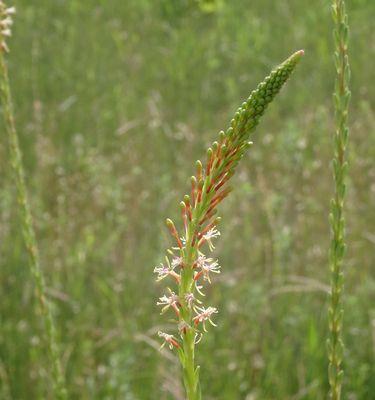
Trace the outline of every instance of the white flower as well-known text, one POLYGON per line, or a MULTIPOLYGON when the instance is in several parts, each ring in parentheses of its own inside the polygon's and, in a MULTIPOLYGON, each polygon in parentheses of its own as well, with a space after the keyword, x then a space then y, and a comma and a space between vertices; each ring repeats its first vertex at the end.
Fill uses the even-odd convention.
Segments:
POLYGON ((171 263, 172 268, 175 269, 177 267, 182 267, 183 263, 183 261, 182 257, 177 257, 173 258, 173 259, 171 263))
POLYGON ((220 236, 221 235, 219 231, 215 228, 217 227, 213 227, 204 234, 203 234, 202 238, 207 242, 211 251, 213 251, 215 248, 212 242, 212 239, 220 236))
POLYGON ((3 28, 7 28, 13 25, 13 20, 9 17, 7 17, 0 22, 0 23, 3 28))
POLYGON ((164 344, 168 344, 169 348, 172 349, 175 347, 179 348, 180 346, 176 339, 175 339, 173 335, 170 335, 166 333, 159 331, 158 334, 158 336, 164 339, 164 341, 160 348, 161 349, 166 345, 164 344))
POLYGON ((1 50, 5 52, 9 52, 9 49, 6 43, 5 38, 11 36, 11 29, 10 29, 13 23, 13 21, 11 17, 11 15, 15 14, 15 7, 5 8, 5 4, 0 0, 0 44, 1 50))
POLYGON ((159 298, 159 302, 157 302, 157 305, 165 305, 162 309, 161 313, 163 313, 171 307, 174 309, 177 314, 179 314, 179 310, 178 307, 180 303, 179 302, 179 297, 172 291, 168 287, 168 289, 170 295, 169 296, 165 295, 159 298))
POLYGON ((14 15, 16 12, 16 7, 12 6, 14 7, 10 7, 5 10, 5 14, 8 15, 14 15))
POLYGON ((211 258, 207 258, 204 254, 200 254, 196 262, 196 268, 200 269, 200 271, 196 273, 194 278, 195 280, 199 279, 199 277, 203 275, 204 279, 211 283, 210 276, 210 272, 218 274, 220 273, 220 266, 217 261, 218 260, 215 261, 211 258))
POLYGON ((167 276, 169 275, 170 271, 171 271, 169 267, 164 265, 165 264, 160 263, 160 265, 155 267, 154 269, 154 273, 158 274, 158 276, 157 280, 159 280, 163 279, 167 276))
POLYGON ((209 307, 205 308, 196 306, 195 310, 197 314, 193 319, 194 322, 197 327, 198 323, 202 322, 204 331, 206 331, 205 322, 209 320, 210 324, 216 327, 218 325, 215 325, 211 319, 212 314, 214 314, 218 313, 218 312, 217 308, 213 307, 209 307))
POLYGON ((158 274, 157 281, 159 281, 170 275, 175 278, 178 283, 180 280, 180 276, 174 271, 175 267, 176 266, 171 265, 169 261, 168 257, 166 257, 166 264, 160 263, 160 265, 155 267, 154 269, 154 273, 158 274))

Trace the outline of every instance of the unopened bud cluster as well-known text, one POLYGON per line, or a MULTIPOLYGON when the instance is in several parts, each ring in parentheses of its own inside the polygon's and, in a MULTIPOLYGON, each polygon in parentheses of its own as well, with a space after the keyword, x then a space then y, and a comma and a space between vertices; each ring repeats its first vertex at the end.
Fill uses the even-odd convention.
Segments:
POLYGON ((13 20, 12 17, 15 13, 16 11, 15 7, 6 7, 6 6, 2 0, 0 0, 0 42, 1 50, 9 53, 9 49, 6 42, 6 38, 11 36, 11 28, 13 24, 13 20))

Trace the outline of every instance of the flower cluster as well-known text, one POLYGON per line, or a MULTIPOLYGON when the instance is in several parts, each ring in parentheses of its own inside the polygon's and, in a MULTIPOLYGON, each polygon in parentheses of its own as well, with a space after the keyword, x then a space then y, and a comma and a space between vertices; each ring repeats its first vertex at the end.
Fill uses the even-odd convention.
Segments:
POLYGON ((13 24, 12 16, 14 15, 16 11, 15 7, 6 7, 2 0, 0 0, 0 46, 2 51, 9 52, 9 49, 6 43, 6 38, 11 36, 11 28, 13 24))
MULTIPOLYGON (((268 76, 239 108, 226 132, 221 131, 218 138, 207 151, 207 156, 205 167, 201 161, 196 161, 196 174, 191 177, 191 185, 190 194, 184 195, 184 200, 180 203, 183 229, 183 235, 180 235, 173 222, 168 218, 167 226, 175 242, 175 246, 168 250, 169 255, 164 263, 154 268, 158 281, 170 277, 177 284, 178 290, 174 291, 168 288, 169 294, 159 298, 158 305, 162 306, 162 314, 171 308, 176 316, 182 342, 202 336, 202 330, 206 331, 206 321, 215 326, 211 317, 218 312, 215 307, 204 307, 197 296, 204 296, 202 290, 205 282, 211 283, 212 275, 220 273, 220 267, 217 260, 206 256, 202 251, 205 246, 210 252, 215 249, 213 241, 221 235, 217 228, 221 218, 216 216, 218 206, 231 191, 228 183, 234 174, 237 166, 244 154, 251 144, 248 140, 251 132, 255 129, 262 114, 288 78, 303 52, 297 52, 268 76)), ((179 339, 173 339, 167 334, 159 334, 171 347, 180 347, 179 339)))
MULTIPOLYGON (((198 283, 206 281, 211 283, 210 273, 220 274, 220 267, 217 261, 205 256, 202 252, 198 251, 196 260, 192 263, 192 268, 193 274, 189 291, 184 292, 181 297, 168 287, 167 289, 168 293, 161 296, 156 304, 162 306, 161 315, 170 309, 172 309, 178 320, 178 329, 180 336, 185 335, 189 330, 194 331, 196 343, 200 340, 202 333, 199 328, 200 324, 204 332, 207 331, 205 323, 208 321, 212 326, 216 326, 210 317, 219 311, 214 307, 202 307, 202 302, 196 295, 204 296, 202 290, 203 286, 198 283)), ((184 272, 184 264, 183 257, 179 256, 175 256, 170 260, 167 256, 165 263, 155 267, 154 271, 157 275, 157 281, 170 276, 179 286, 183 278, 184 272)), ((162 347, 166 344, 171 348, 180 348, 181 344, 174 336, 163 332, 158 332, 159 336, 164 340, 162 347)), ((214 248, 211 240, 220 235, 216 228, 212 229, 213 234, 207 241, 209 248, 214 248)), ((184 244, 181 250, 185 250, 184 244)), ((169 252, 173 254, 173 248, 169 252)), ((181 288, 178 292, 182 293, 181 288)), ((181 239, 181 243, 185 242, 181 239)))

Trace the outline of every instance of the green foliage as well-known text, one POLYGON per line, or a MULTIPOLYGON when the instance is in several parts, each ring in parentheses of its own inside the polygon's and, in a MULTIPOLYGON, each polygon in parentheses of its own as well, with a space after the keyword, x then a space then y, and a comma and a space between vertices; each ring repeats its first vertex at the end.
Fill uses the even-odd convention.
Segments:
MULTIPOLYGON (((255 136, 250 158, 246 156, 232 183, 235 189, 221 207, 224 231, 215 249, 223 271, 206 295, 219 310, 216 328, 201 340, 197 361, 202 367, 200 379, 205 399, 326 400, 328 387, 325 339, 327 335, 326 296, 328 288, 326 251, 329 240, 326 212, 333 189, 329 165, 332 157, 330 133, 334 126, 331 99, 333 81, 330 10, 326 1, 223 1, 214 13, 202 13, 195 5, 174 17, 163 12, 161 1, 17 0, 17 19, 9 45, 8 61, 18 132, 48 295, 53 309, 70 399, 128 399, 138 400, 183 398, 178 365, 167 351, 158 352, 157 330, 170 330, 169 320, 163 323, 153 299, 161 294, 152 276, 152 264, 163 257, 168 241, 161 222, 169 215, 174 221, 181 213, 174 199, 182 197, 188 171, 192 171, 191 159, 202 153, 236 110, 237 104, 277 61, 296 46, 305 46, 306 56, 298 70, 298 79, 292 79, 262 121, 262 135, 255 136)), ((375 149, 372 79, 374 50, 368 43, 373 34, 369 18, 372 14, 373 0, 349 1, 352 82, 350 160, 346 205, 348 230, 347 271, 345 289, 345 397, 368 400, 375 391, 372 343, 374 308, 373 229, 375 223, 373 182, 375 149)), ((44 331, 27 266, 27 256, 19 227, 18 210, 6 141, 0 141, 0 399, 53 398, 47 383, 51 368, 43 337, 44 331)))

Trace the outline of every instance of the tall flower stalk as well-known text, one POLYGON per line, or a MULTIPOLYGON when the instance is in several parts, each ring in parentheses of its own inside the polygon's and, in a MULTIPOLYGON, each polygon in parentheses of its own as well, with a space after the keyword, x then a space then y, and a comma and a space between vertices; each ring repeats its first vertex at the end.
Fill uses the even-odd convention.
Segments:
POLYGON ((342 266, 345 249, 345 234, 344 205, 346 190, 347 161, 346 152, 348 140, 348 112, 350 96, 349 84, 350 78, 350 71, 348 59, 348 17, 346 12, 344 0, 333 0, 332 13, 334 24, 334 35, 336 76, 334 98, 336 128, 334 138, 333 172, 335 185, 335 192, 331 204, 330 220, 332 233, 330 252, 331 286, 329 314, 328 313, 329 325, 328 353, 329 361, 329 369, 328 373, 330 389, 329 397, 333 400, 340 400, 341 392, 343 373, 342 365, 343 351, 342 330, 343 308, 342 304, 343 276, 342 266))
POLYGON ((204 251, 214 249, 214 241, 220 234, 218 227, 220 219, 217 215, 217 207, 232 190, 228 184, 235 172, 238 164, 251 144, 249 137, 256 127, 265 110, 287 80, 304 52, 299 50, 271 73, 239 108, 226 132, 221 131, 218 138, 207 151, 207 158, 204 164, 200 161, 196 161, 196 175, 191 177, 191 190, 181 203, 182 229, 183 235, 180 234, 172 220, 167 219, 167 225, 175 243, 167 252, 166 261, 153 269, 159 280, 169 277, 174 284, 175 289, 168 288, 168 293, 160 298, 157 304, 162 306, 162 313, 170 310, 176 316, 177 334, 158 332, 163 341, 163 345, 168 344, 171 349, 177 349, 183 372, 184 383, 188 400, 201 400, 201 391, 199 381, 199 368, 196 364, 195 355, 195 348, 209 324, 214 326, 213 317, 218 311, 215 307, 202 305, 203 286, 211 281, 212 275, 220 272, 218 261, 205 255, 204 251))
POLYGON ((2 108, 5 122, 5 129, 9 145, 10 158, 16 186, 22 231, 27 251, 29 255, 29 266, 34 280, 37 296, 40 306, 45 326, 49 355, 52 363, 52 371, 54 387, 54 394, 56 399, 63 400, 67 398, 64 379, 61 366, 56 336, 56 332, 49 301, 46 296, 46 291, 44 277, 40 266, 39 255, 30 208, 28 200, 21 154, 18 137, 15 126, 11 94, 7 66, 5 60, 5 54, 9 51, 6 40, 11 34, 12 18, 15 12, 15 7, 7 7, 2 0, 0 0, 0 92, 2 108))

